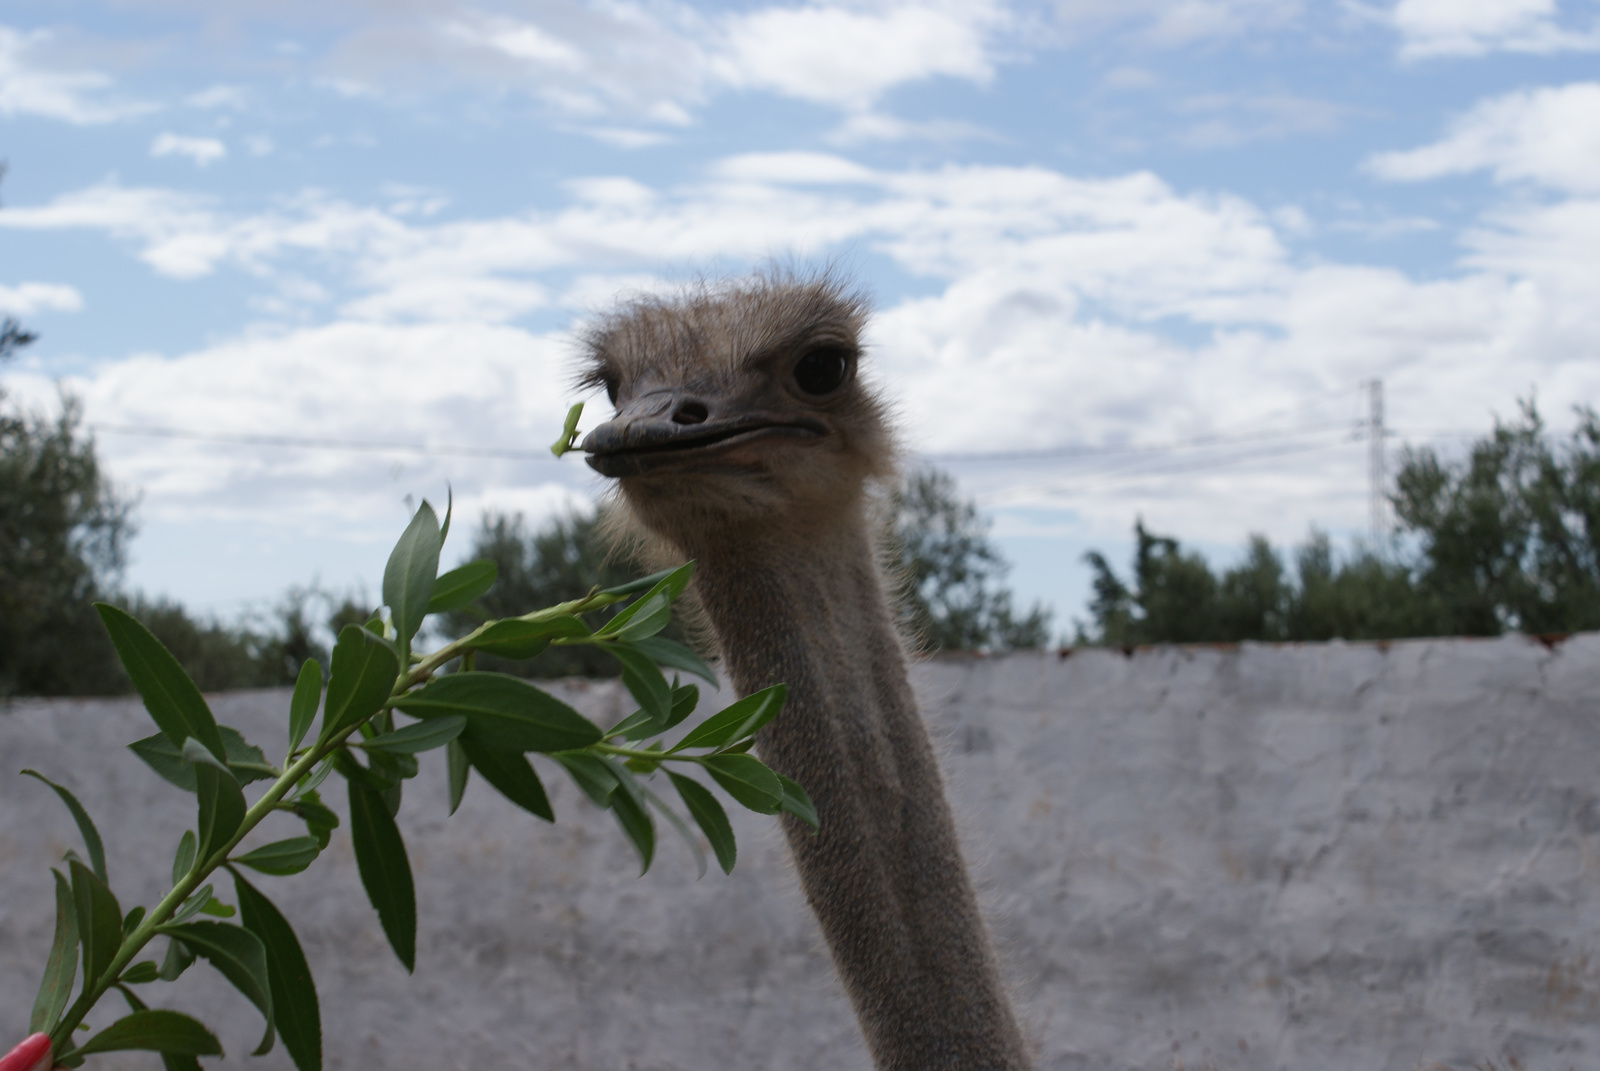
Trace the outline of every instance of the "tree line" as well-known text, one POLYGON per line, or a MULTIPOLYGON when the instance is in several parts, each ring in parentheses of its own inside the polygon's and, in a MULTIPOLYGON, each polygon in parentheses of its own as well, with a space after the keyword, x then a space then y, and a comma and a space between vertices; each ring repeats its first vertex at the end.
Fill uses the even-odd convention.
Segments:
MULTIPOLYGON (((357 594, 331 594, 313 586, 291 588, 269 612, 234 622, 194 615, 176 601, 124 590, 121 580, 129 543, 137 533, 133 499, 111 484, 100 466, 93 439, 82 431, 80 404, 65 394, 59 415, 47 417, 9 405, 0 387, 0 696, 124 694, 132 688, 90 604, 98 599, 121 605, 150 628, 204 690, 291 685, 306 658, 329 661, 327 642, 344 624, 365 621, 371 610, 357 594)), ((1011 593, 1000 584, 1007 566, 987 537, 987 523, 946 474, 930 471, 912 474, 885 504, 893 516, 892 575, 905 585, 906 626, 927 650, 1045 646, 1050 641, 1050 612, 1037 605, 1025 614, 1013 610, 1011 593)), ((474 535, 468 558, 493 560, 499 569, 496 584, 476 605, 446 616, 441 629, 448 636, 461 636, 484 620, 580 597, 592 588, 622 583, 633 576, 627 564, 608 556, 594 513, 575 512, 533 527, 522 514, 485 514, 474 535)), ((552 647, 531 661, 514 662, 481 654, 479 666, 529 677, 616 675, 616 663, 590 647, 552 647)), ((35 336, 8 318, 0 330, 0 361, 33 342, 35 336)))
POLYGON ((1473 443, 1463 460, 1447 461, 1430 448, 1404 449, 1389 500, 1395 518, 1392 540, 1383 546, 1357 545, 1347 554, 1336 554, 1326 533, 1316 531, 1290 554, 1293 566, 1263 535, 1250 535, 1242 561, 1219 572, 1175 538, 1153 533, 1137 521, 1131 574, 1125 581, 1099 551, 1085 556, 1094 578, 1089 622, 1077 625, 1080 643, 1120 645, 1197 642, 1354 640, 1430 636, 1492 636, 1508 631, 1563 633, 1600 628, 1600 419, 1592 408, 1580 407, 1575 429, 1564 442, 1553 443, 1533 402, 1521 402, 1517 416, 1473 443))
MULTIPOLYGON (((1261 535, 1251 535, 1240 563, 1217 571, 1203 556, 1137 522, 1132 568, 1125 580, 1099 551, 1086 555, 1093 590, 1087 622, 1077 622, 1073 643, 1123 645, 1163 643, 1353 639, 1600 629, 1600 417, 1585 407, 1570 438, 1554 444, 1531 401, 1453 462, 1426 448, 1405 450, 1390 495, 1396 523, 1393 541, 1383 546, 1357 544, 1341 554, 1319 530, 1285 555, 1261 535)), ((327 639, 371 611, 358 595, 292 587, 269 612, 235 622, 194 615, 177 602, 126 591, 120 582, 129 543, 136 534, 134 501, 107 480, 72 396, 52 418, 9 405, 0 387, 0 696, 118 694, 131 687, 90 605, 95 599, 117 602, 146 623, 205 690, 290 685, 306 657, 328 661, 327 639)), ((1043 648, 1052 642, 1050 610, 1038 604, 1020 611, 1004 581, 1008 566, 988 535, 988 522, 947 473, 926 469, 911 472, 884 501, 890 536, 885 555, 892 581, 900 585, 906 632, 923 651, 1043 648)), ((468 557, 494 560, 499 579, 478 604, 445 618, 441 631, 458 637, 484 619, 570 599, 629 578, 626 565, 608 556, 593 513, 571 513, 535 527, 522 515, 489 513, 479 522, 468 557)), ((586 647, 554 647, 529 662, 509 662, 485 656, 482 666, 530 677, 611 674, 616 668, 586 647)), ((34 341, 34 335, 9 318, 0 323, 0 362, 34 341)))

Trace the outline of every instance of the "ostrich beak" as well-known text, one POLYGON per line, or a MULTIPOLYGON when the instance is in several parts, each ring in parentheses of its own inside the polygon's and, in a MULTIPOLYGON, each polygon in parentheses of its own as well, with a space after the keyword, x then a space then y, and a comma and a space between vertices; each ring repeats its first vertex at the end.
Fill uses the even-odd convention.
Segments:
POLYGON ((828 431, 818 419, 771 411, 675 391, 654 391, 628 401, 611 420, 593 429, 580 444, 589 465, 604 476, 617 477, 642 475, 660 469, 690 467, 713 458, 725 460, 746 443, 769 438, 821 439, 828 431))

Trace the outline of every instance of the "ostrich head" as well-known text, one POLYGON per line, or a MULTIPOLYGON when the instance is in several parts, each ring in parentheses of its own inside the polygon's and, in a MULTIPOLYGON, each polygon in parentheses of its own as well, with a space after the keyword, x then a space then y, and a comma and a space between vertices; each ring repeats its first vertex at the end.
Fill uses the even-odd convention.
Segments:
POLYGON ((619 481, 621 497, 644 527, 691 553, 719 535, 745 540, 756 527, 800 535, 827 519, 855 513, 867 480, 893 472, 893 443, 884 407, 860 376, 865 300, 830 277, 806 280, 759 276, 666 298, 644 298, 629 302, 597 323, 584 339, 588 358, 583 384, 604 387, 617 411, 612 419, 589 432, 582 445, 592 468, 619 481))

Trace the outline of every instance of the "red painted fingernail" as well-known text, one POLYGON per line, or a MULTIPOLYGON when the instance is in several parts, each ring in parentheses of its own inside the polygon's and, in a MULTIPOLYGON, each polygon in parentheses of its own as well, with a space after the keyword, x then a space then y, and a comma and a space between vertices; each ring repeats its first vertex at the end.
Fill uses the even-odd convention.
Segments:
POLYGON ((27 1038, 0 1059, 0 1071, 49 1071, 51 1064, 51 1046, 48 1034, 36 1033, 27 1038))

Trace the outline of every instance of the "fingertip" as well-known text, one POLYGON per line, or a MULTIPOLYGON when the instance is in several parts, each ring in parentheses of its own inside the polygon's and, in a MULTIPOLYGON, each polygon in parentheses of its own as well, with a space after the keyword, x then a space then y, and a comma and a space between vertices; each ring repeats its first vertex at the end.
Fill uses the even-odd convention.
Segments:
POLYGON ((53 1054, 48 1034, 36 1033, 23 1040, 0 1059, 0 1071, 51 1071, 53 1054))

